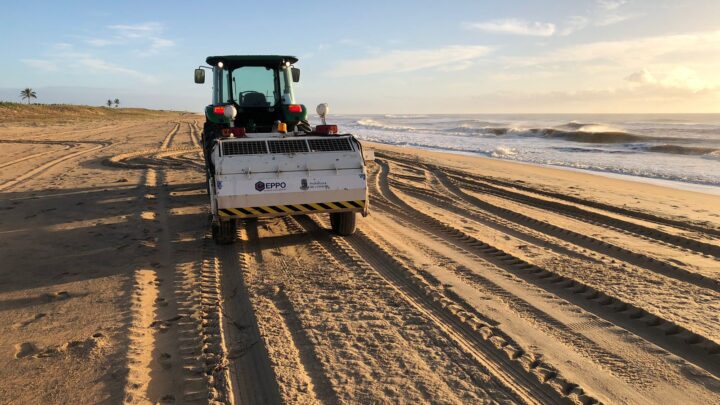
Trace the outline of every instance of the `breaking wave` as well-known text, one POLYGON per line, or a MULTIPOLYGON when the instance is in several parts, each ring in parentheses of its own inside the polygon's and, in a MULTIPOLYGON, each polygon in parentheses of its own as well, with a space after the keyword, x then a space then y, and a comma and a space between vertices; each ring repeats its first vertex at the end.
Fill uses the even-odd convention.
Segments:
POLYGON ((508 114, 467 116, 451 115, 388 115, 340 116, 340 123, 362 139, 369 141, 465 154, 489 156, 493 158, 640 176, 703 184, 720 185, 719 165, 720 161, 720 115, 683 117, 679 116, 668 123, 665 116, 628 116, 590 115, 576 116, 508 114))
POLYGON ((425 118, 429 117, 431 116, 420 114, 386 114, 382 117, 393 119, 393 118, 398 119, 406 119, 425 118))
POLYGON ((373 119, 362 119, 357 121, 356 120, 356 124, 367 128, 394 131, 400 131, 405 132, 412 131, 416 131, 417 129, 413 127, 401 125, 391 125, 383 123, 373 119))
POLYGON ((388 123, 381 119, 366 118, 355 121, 356 125, 367 129, 400 132, 418 132, 464 136, 525 137, 533 137, 564 140, 581 143, 610 144, 639 143, 657 141, 679 141, 683 138, 655 137, 635 134, 605 125, 590 123, 571 122, 553 127, 540 127, 500 126, 496 123, 476 120, 465 120, 450 122, 439 122, 430 127, 420 125, 418 127, 406 125, 402 123, 388 123), (447 124, 453 125, 448 128, 447 124))
POLYGON ((517 150, 513 148, 505 146, 497 146, 490 154, 490 156, 498 158, 505 157, 513 156, 517 154, 517 150))
POLYGON ((720 157, 720 149, 716 148, 693 146, 686 146, 678 145, 665 144, 661 145, 647 146, 645 150, 652 152, 683 155, 708 155, 714 157, 720 157))
MULTIPOLYGON (((652 137, 643 136, 621 131, 602 131, 566 130, 551 128, 543 128, 539 129, 530 129, 528 134, 548 138, 557 138, 575 142, 592 143, 602 143, 606 144, 619 143, 643 142, 653 140, 652 137)), ((669 138, 662 138, 666 140, 669 138)))
MULTIPOLYGON (((485 136, 489 135, 498 136, 539 137, 553 139, 560 139, 574 142, 591 143, 605 143, 603 144, 642 142, 653 140, 655 138, 630 133, 618 130, 609 130, 603 131, 595 127, 593 131, 581 130, 574 130, 555 128, 528 128, 506 127, 485 127, 481 128, 461 127, 453 127, 445 131, 454 134, 473 134, 481 136, 485 136)), ((664 140, 668 140, 668 138, 660 138, 664 140)))
POLYGON ((493 135, 498 136, 534 137, 552 139, 557 139, 581 143, 610 144, 635 143, 657 141, 680 141, 684 138, 656 137, 635 134, 611 127, 597 124, 587 124, 575 122, 571 122, 566 124, 554 127, 530 128, 489 126, 478 128, 464 126, 449 128, 444 131, 455 134, 473 134, 481 136, 493 135))

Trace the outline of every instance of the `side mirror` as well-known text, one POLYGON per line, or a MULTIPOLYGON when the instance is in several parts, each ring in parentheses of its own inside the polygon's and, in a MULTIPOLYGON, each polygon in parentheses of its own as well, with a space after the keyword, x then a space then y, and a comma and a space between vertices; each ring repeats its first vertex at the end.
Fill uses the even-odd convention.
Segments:
POLYGON ((205 82, 205 73, 204 69, 199 68, 194 70, 194 79, 195 83, 200 84, 201 84, 205 82))
POLYGON ((300 69, 296 68, 292 67, 294 68, 291 68, 292 80, 296 83, 300 81, 300 69))

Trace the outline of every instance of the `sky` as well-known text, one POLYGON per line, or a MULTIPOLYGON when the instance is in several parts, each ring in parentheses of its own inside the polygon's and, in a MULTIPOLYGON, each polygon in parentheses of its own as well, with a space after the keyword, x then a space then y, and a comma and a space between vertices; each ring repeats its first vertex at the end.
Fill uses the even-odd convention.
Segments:
POLYGON ((257 2, 239 1, 192 2, 182 1, 28 1, 3 3, 0 26, 0 101, 20 101, 19 90, 31 86, 38 94, 37 102, 101 105, 108 99, 120 98, 122 106, 201 111, 210 101, 211 84, 195 85, 192 71, 210 55, 241 54, 296 54, 302 74, 295 96, 312 111, 317 103, 328 102, 333 112, 347 114, 512 113, 720 113, 720 0, 530 0, 482 1, 478 0, 290 1, 257 2))

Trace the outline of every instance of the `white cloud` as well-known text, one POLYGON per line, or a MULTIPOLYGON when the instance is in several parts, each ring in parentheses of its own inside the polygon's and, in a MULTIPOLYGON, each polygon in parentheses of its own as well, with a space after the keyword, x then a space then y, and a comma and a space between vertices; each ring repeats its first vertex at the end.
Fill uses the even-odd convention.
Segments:
POLYGON ((683 111, 710 111, 717 110, 720 97, 720 60, 709 56, 715 55, 720 47, 720 30, 714 31, 652 36, 611 41, 598 41, 566 46, 548 50, 544 47, 533 55, 528 55, 496 58, 498 73, 491 75, 495 88, 525 94, 534 94, 538 100, 545 99, 551 104, 557 102, 556 110, 579 108, 561 101, 564 97, 575 102, 584 103, 613 111, 621 111, 626 107, 633 111, 671 111, 672 105, 683 111), (701 100, 713 102, 703 106, 701 100), (554 92, 560 96, 553 97, 554 92))
POLYGON ((577 15, 568 17, 565 21, 557 22, 536 22, 515 18, 503 19, 463 24, 466 29, 476 30, 493 33, 541 37, 566 36, 585 28, 590 24, 601 27, 619 23, 638 16, 637 14, 628 14, 621 11, 627 0, 596 0, 597 6, 587 15, 577 15))
POLYGON ((147 83, 152 83, 157 82, 157 78, 151 75, 115 64, 99 58, 90 52, 79 51, 71 44, 61 43, 52 45, 50 52, 46 54, 46 59, 22 59, 21 62, 32 68, 39 69, 50 72, 55 71, 66 70, 91 74, 101 74, 107 76, 124 76, 138 79, 147 83))
POLYGON ((531 22, 519 19, 503 19, 483 22, 471 23, 466 24, 467 28, 486 32, 507 34, 518 35, 547 37, 552 36, 556 31, 556 24, 540 22, 531 22))
POLYGON ((603 27, 615 24, 641 16, 638 14, 629 14, 623 11, 624 6, 628 3, 626 0, 596 0, 597 10, 593 19, 594 21, 594 26, 603 27))
POLYGON ((57 43, 52 46, 53 50, 60 52, 70 50, 74 48, 75 47, 71 44, 62 42, 61 43, 57 43))
POLYGON ((154 55, 159 53, 163 50, 175 46, 175 42, 171 40, 166 39, 162 38, 152 37, 148 39, 149 43, 149 47, 143 50, 137 50, 135 51, 138 56, 149 56, 154 55))
POLYGON ((466 61, 461 61, 450 65, 446 65, 436 68, 440 71, 445 72, 455 72, 465 70, 469 68, 473 65, 473 61, 471 60, 464 60, 466 61))
POLYGON ((571 16, 562 26, 558 33, 564 36, 569 35, 586 27, 589 21, 587 17, 581 16, 571 16))
POLYGON ((720 31, 682 34, 648 37, 624 40, 592 42, 563 48, 548 53, 540 57, 525 57, 514 61, 519 65, 533 65, 571 62, 575 63, 605 60, 617 65, 638 66, 646 65, 661 58, 670 58, 674 55, 682 54, 684 58, 696 58, 700 60, 707 60, 707 56, 715 53, 720 46, 720 31))
POLYGON ((59 67, 54 61, 41 59, 22 59, 21 61, 33 69, 37 69, 45 71, 57 71, 59 67))
POLYGON ((656 84, 657 80, 645 67, 641 70, 633 73, 626 77, 625 80, 633 83, 646 84, 656 84))
POLYGON ((108 46, 114 44, 118 43, 117 42, 112 40, 107 39, 95 38, 91 38, 84 41, 90 45, 97 47, 101 47, 108 46))
POLYGON ((667 89, 685 90, 692 93, 696 93, 708 90, 715 90, 716 86, 702 78, 697 72, 692 69, 685 66, 676 66, 659 78, 652 74, 645 68, 626 77, 629 82, 639 85, 648 86, 655 86, 667 89))
POLYGON ((464 23, 466 29, 495 33, 517 35, 527 36, 548 37, 557 35, 564 36, 571 34, 586 27, 590 20, 584 16, 571 16, 559 24, 542 22, 531 22, 520 19, 508 19, 471 23, 464 23))
POLYGON ((601 9, 609 11, 615 10, 627 3, 627 0, 597 0, 596 2, 601 9))
POLYGON ((106 73, 124 75, 140 79, 147 82, 154 82, 155 78, 135 70, 116 65, 97 58, 88 57, 77 60, 77 62, 91 73, 106 73))
POLYGON ((443 48, 419 50, 399 50, 387 52, 380 55, 357 59, 342 61, 329 73, 333 76, 338 77, 367 75, 392 72, 397 73, 414 71, 431 68, 448 69, 458 68, 462 69, 469 67, 468 63, 491 52, 491 48, 483 46, 447 46, 443 48))
POLYGON ((155 49, 158 49, 171 47, 175 45, 174 41, 162 38, 151 38, 151 47, 155 49))
POLYGON ((599 27, 603 27, 616 24, 624 21, 632 19, 638 17, 638 15, 624 14, 609 14, 600 16, 596 19, 594 24, 599 27))
POLYGON ((108 28, 115 31, 121 36, 129 38, 141 38, 155 35, 163 31, 164 27, 163 25, 157 22, 144 22, 146 23, 134 24, 120 24, 107 26, 108 28))
POLYGON ((720 101, 720 92, 706 91, 695 92, 687 89, 675 88, 653 85, 635 85, 579 90, 527 91, 511 91, 475 94, 471 102, 464 101, 463 104, 469 104, 484 111, 501 113, 514 112, 555 113, 559 112, 568 113, 637 113, 658 112, 683 113, 716 112, 720 101))
POLYGON ((682 66, 678 66, 668 73, 660 82, 664 86, 672 88, 686 89, 694 92, 698 92, 706 90, 711 90, 715 89, 715 86, 704 79, 695 70, 682 66))
POLYGON ((137 24, 119 24, 106 26, 111 32, 110 37, 97 37, 86 39, 85 42, 94 47, 123 46, 135 46, 135 54, 142 57, 151 56, 159 53, 164 50, 175 46, 175 41, 162 37, 164 29, 164 25, 157 22, 148 22, 137 24))

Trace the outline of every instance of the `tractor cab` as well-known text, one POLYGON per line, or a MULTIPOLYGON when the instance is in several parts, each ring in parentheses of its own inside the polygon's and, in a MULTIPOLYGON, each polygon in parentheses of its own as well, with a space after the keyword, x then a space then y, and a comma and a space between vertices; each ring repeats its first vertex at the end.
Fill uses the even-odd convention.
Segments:
MULTIPOLYGON (((298 59, 292 56, 270 55, 230 55, 208 57, 206 61, 212 70, 212 104, 205 108, 206 121, 210 124, 209 132, 215 132, 224 128, 242 128, 243 133, 268 133, 276 130, 279 123, 284 124, 285 131, 292 132, 300 125, 302 129, 309 130, 307 123, 307 112, 305 106, 296 103, 293 90, 293 83, 299 81, 301 71, 293 66, 298 59), (232 117, 226 110, 234 111, 236 115, 232 117)), ((201 68, 195 70, 195 83, 205 83, 205 71, 201 68)))

